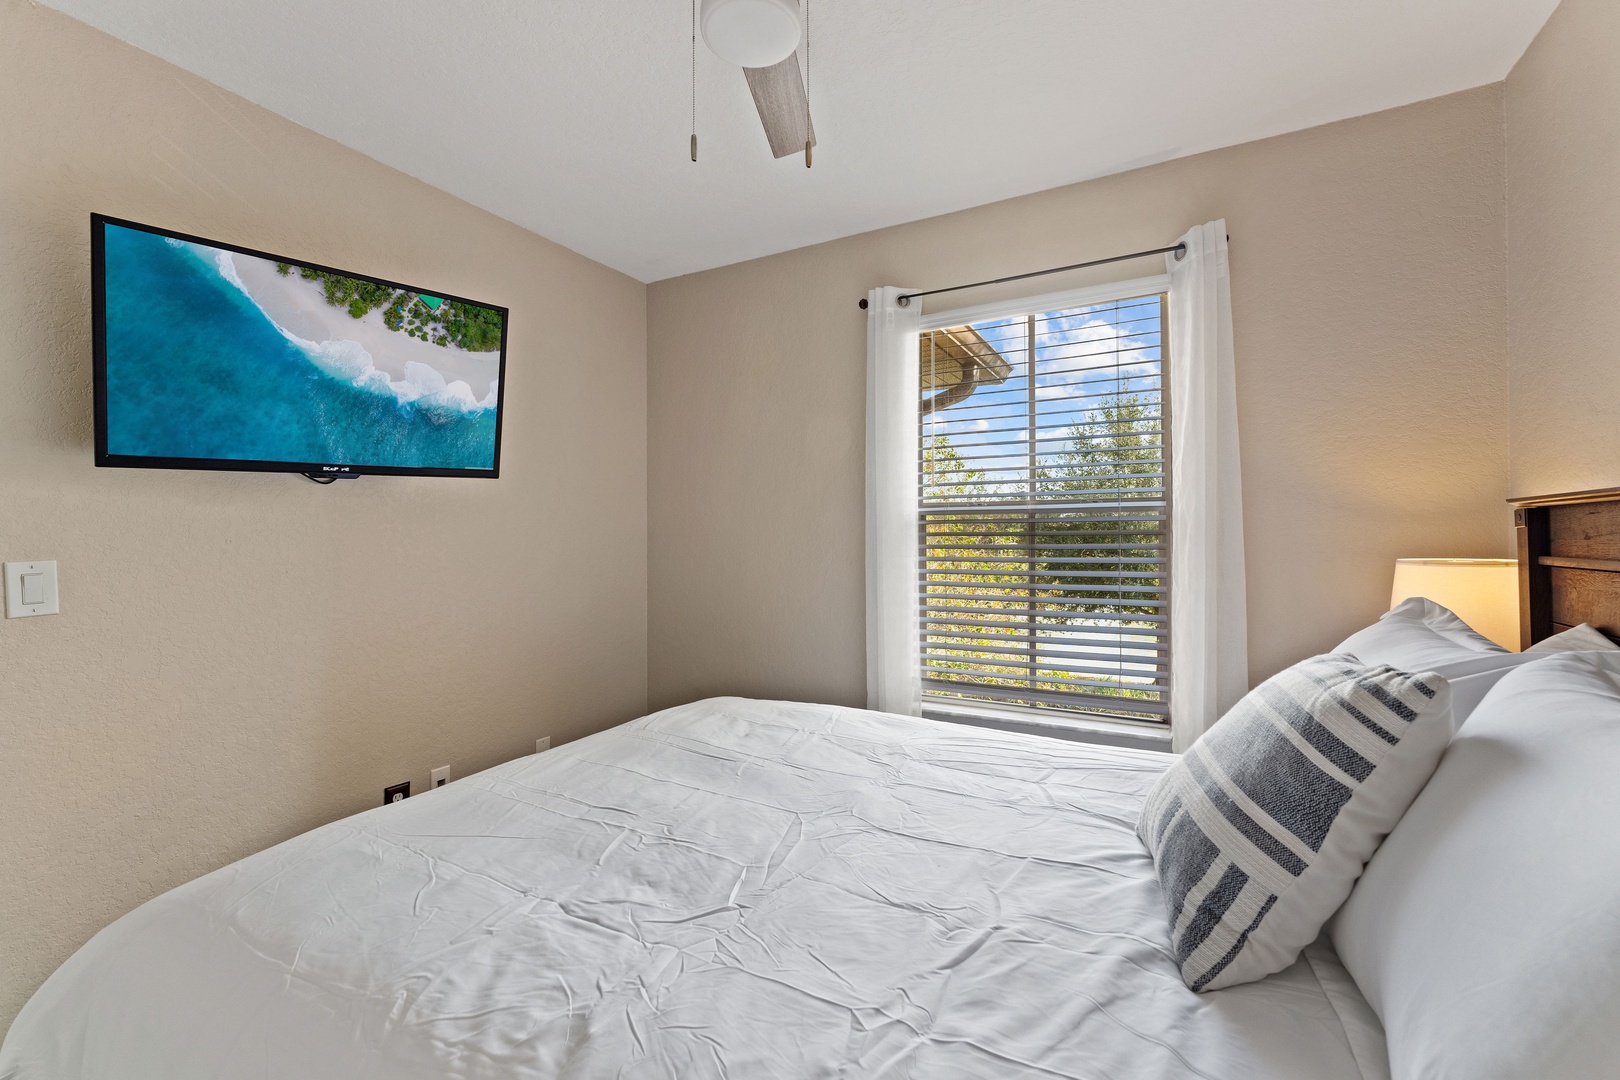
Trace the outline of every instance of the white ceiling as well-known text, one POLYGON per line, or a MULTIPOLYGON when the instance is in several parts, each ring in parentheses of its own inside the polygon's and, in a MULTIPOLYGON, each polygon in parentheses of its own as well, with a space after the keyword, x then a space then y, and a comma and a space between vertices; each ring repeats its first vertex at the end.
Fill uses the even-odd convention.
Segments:
POLYGON ((698 46, 699 164, 689 162, 689 0, 46 0, 52 6, 366 154, 645 282, 674 276, 1374 111, 1496 81, 1506 75, 1558 2, 1544 0, 812 0, 812 102, 819 143, 811 172, 798 157, 772 160, 741 74, 698 46))

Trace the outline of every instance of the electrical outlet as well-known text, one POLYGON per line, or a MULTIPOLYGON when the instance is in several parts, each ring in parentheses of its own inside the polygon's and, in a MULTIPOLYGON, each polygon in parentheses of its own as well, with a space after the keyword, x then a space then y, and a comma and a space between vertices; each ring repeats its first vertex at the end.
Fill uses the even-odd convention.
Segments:
POLYGON ((409 797, 411 785, 409 780, 384 788, 384 805, 400 802, 409 797))
POLYGON ((447 765, 432 770, 430 774, 430 789, 435 789, 444 786, 450 780, 450 767, 447 765))
POLYGON ((551 738, 549 736, 536 739, 536 753, 544 752, 550 749, 551 745, 551 738))

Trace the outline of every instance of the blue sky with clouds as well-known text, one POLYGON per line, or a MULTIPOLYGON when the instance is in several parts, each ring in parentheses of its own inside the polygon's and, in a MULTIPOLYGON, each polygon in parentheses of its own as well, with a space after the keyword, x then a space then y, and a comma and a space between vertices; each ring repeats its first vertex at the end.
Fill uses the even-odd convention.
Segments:
MULTIPOLYGON (((1098 420, 1097 408, 1123 395, 1134 395, 1157 411, 1162 392, 1160 298, 1154 296, 1036 315, 1034 381, 1038 451, 1042 456, 1085 447, 1072 438, 1075 424, 1098 420)), ((926 441, 945 435, 970 467, 983 470, 989 479, 1011 482, 1027 480, 1030 374, 1027 359, 1027 322, 1023 317, 972 324, 974 328, 1013 366, 1005 383, 983 386, 962 402, 921 418, 921 437, 926 441)), ((935 473, 941 487, 959 478, 935 473)), ((922 363, 929 363, 925 334, 922 363)), ((1008 492, 1024 488, 1019 484, 1002 489, 1008 492)))

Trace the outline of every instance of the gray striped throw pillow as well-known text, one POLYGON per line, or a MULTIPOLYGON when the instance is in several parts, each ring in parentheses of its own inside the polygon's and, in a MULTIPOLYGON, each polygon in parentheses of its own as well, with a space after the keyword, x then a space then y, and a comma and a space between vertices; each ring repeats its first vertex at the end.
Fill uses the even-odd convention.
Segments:
POLYGON ((1451 736, 1450 689, 1443 677, 1365 665, 1341 653, 1309 658, 1255 688, 1191 746, 1162 776, 1145 803, 1137 830, 1155 861, 1167 908, 1173 956, 1188 987, 1202 991, 1251 981, 1289 966, 1342 904, 1367 861, 1427 781, 1451 736))

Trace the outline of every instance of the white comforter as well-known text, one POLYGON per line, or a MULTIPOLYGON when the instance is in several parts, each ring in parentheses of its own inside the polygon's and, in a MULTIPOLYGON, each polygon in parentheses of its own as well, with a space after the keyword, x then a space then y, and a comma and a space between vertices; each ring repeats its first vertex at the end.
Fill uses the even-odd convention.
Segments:
POLYGON ((1197 996, 1183 986, 1169 957, 1159 886, 1133 829, 1141 800, 1168 758, 1151 753, 1084 746, 823 706, 717 699, 673 709, 310 832, 161 896, 105 929, 49 979, 17 1020, 0 1053, 0 1080, 547 1078, 1202 1078, 1325 1080, 1388 1075, 1378 1025, 1331 953, 1318 945, 1292 968, 1261 983, 1197 996))

